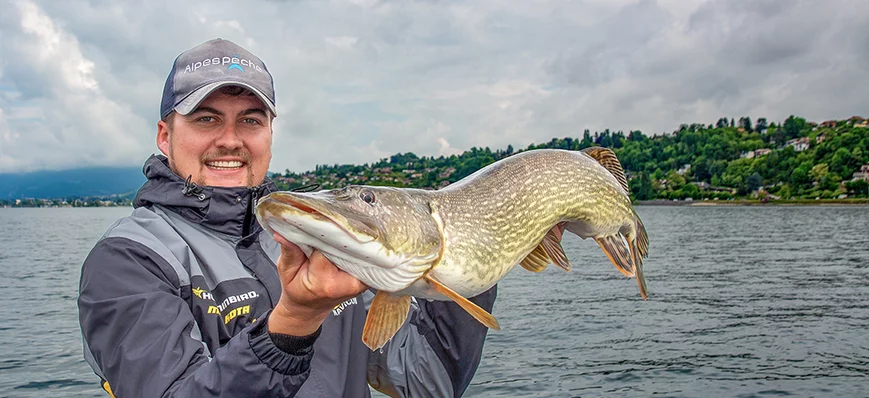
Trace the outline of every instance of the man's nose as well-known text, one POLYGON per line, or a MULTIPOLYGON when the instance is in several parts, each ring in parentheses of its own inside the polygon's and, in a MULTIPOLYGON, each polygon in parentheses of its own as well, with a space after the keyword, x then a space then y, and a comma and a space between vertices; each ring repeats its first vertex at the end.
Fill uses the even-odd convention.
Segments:
POLYGON ((230 149, 235 149, 243 147, 243 142, 238 134, 238 129, 236 125, 230 123, 225 126, 223 130, 216 143, 217 147, 222 147, 230 149))

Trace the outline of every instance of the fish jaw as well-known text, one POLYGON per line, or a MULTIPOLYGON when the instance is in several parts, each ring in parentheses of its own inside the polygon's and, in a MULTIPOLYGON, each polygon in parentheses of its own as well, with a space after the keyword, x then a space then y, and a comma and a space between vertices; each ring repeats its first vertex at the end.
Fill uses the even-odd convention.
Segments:
MULTIPOLYGON (((277 233, 289 241, 301 247, 310 247, 320 251, 339 268, 352 275, 370 287, 388 292, 394 292, 402 290, 421 277, 431 266, 431 259, 413 257, 386 249, 375 236, 354 233, 350 231, 339 222, 302 203, 293 204, 285 198, 277 199, 270 194, 258 202, 256 215, 261 225, 272 233, 277 233)), ((309 256, 311 251, 305 251, 309 256)))

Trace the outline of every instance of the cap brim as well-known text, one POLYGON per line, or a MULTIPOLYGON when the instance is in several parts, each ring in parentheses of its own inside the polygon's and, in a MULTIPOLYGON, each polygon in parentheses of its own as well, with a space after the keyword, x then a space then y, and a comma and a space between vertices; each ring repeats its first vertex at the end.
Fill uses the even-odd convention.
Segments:
POLYGON ((208 84, 195 90, 176 105, 174 110, 181 115, 187 115, 194 111, 201 103, 207 97, 216 90, 222 87, 229 86, 237 86, 245 88, 255 94, 271 112, 273 116, 277 116, 275 107, 267 97, 257 89, 249 84, 235 81, 222 81, 208 84))

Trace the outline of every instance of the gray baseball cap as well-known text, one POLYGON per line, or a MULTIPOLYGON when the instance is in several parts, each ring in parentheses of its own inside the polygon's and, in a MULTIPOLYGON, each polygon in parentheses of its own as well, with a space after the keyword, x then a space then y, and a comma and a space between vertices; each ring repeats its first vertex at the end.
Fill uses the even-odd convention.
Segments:
POLYGON ((182 53, 176 58, 165 84, 161 104, 161 120, 173 111, 186 115, 195 110, 205 98, 215 90, 225 86, 238 86, 248 89, 260 98, 275 117, 276 115, 274 86, 273 79, 262 60, 245 49, 230 41, 218 38, 204 43, 182 53))

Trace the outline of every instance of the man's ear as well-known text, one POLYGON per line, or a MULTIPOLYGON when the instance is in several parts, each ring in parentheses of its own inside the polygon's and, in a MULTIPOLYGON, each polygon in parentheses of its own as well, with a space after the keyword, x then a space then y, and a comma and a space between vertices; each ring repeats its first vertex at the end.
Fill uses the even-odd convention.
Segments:
POLYGON ((158 130, 157 132, 156 143, 161 152, 166 156, 169 157, 169 133, 170 133, 168 124, 165 121, 161 120, 157 124, 158 130))

